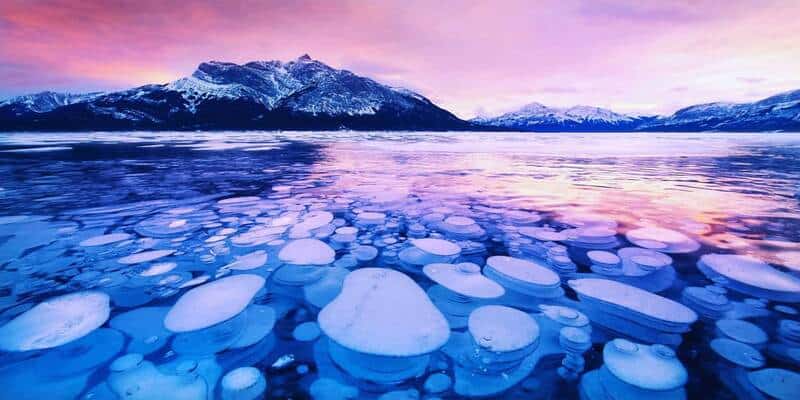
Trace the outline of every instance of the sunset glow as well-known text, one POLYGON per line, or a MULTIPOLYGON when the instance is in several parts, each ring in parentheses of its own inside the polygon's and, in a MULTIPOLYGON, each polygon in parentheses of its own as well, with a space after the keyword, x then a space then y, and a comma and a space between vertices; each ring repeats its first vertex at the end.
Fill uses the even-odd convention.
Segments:
POLYGON ((799 2, 784 1, 536 1, 385 1, 372 3, 340 1, 195 1, 191 2, 135 1, 87 1, 81 2, 5 0, 0 5, 0 97, 46 90, 83 91, 119 89, 150 83, 162 83, 191 74, 198 63, 209 60, 240 62, 277 59, 290 60, 306 53, 333 66, 348 69, 389 84, 410 87, 464 118, 482 111, 497 112, 535 101, 554 106, 589 104, 623 112, 666 113, 686 105, 712 101, 750 101, 800 86, 799 2))

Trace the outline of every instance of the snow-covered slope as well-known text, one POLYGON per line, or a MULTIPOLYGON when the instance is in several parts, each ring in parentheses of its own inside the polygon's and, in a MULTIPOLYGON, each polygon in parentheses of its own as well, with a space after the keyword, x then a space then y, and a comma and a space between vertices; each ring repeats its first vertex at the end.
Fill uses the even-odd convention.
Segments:
POLYGON ((163 85, 148 85, 123 91, 93 95, 82 100, 53 102, 49 107, 39 106, 35 119, 26 111, 11 113, 0 105, 0 121, 10 118, 9 129, 342 129, 464 129, 470 125, 416 93, 383 85, 371 79, 356 75, 349 71, 336 69, 305 55, 293 61, 258 61, 241 64, 213 61, 202 63, 192 75, 163 85))
POLYGON ((640 126, 639 130, 666 131, 762 131, 775 130, 800 131, 800 89, 772 96, 752 103, 712 103, 696 105, 684 108, 667 117, 662 117, 648 121, 640 126))
POLYGON ((485 117, 473 119, 472 122, 478 125, 503 129, 539 131, 575 131, 630 130, 641 122, 643 118, 621 114, 602 108, 586 106, 576 106, 568 108, 560 108, 548 107, 539 103, 531 103, 517 110, 493 117, 485 117))
POLYGON ((46 91, 40 93, 18 96, 0 102, 0 107, 5 107, 14 108, 15 112, 20 114, 28 112, 42 113, 47 112, 62 106, 91 100, 102 93, 89 93, 83 94, 61 93, 46 91))

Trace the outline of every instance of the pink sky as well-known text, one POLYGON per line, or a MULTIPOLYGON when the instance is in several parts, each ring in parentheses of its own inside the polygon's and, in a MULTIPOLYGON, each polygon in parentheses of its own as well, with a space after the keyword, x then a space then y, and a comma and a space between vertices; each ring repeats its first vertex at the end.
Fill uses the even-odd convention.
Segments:
POLYGON ((633 1, 611 0, 587 1, 452 1, 448 0, 362 1, 181 1, 1 0, 0 9, 0 97, 45 90, 76 91, 121 89, 148 83, 162 83, 191 74, 198 63, 208 60, 243 62, 254 60, 291 60, 304 53, 334 66, 417 91, 462 117, 473 117, 480 109, 493 114, 535 101, 554 106, 595 105, 624 112, 667 113, 685 105, 713 101, 749 101, 800 87, 800 1, 633 1))

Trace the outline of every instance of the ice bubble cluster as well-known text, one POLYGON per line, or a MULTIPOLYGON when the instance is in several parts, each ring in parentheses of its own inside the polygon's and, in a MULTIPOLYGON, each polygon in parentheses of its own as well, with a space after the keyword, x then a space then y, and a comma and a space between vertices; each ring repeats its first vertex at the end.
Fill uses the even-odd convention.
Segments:
MULTIPOLYGON (((731 238, 724 255, 715 236, 721 225, 678 220, 674 229, 655 227, 656 219, 628 209, 612 215, 560 207, 535 211, 528 199, 489 195, 480 191, 467 196, 433 193, 424 185, 414 189, 362 187, 345 191, 322 173, 292 180, 276 168, 261 171, 278 180, 260 192, 255 184, 233 180, 219 183, 220 193, 201 196, 188 190, 180 201, 166 199, 67 211, 54 216, 22 215, 0 216, 0 378, 1 398, 198 399, 312 398, 316 399, 483 398, 639 398, 682 399, 712 377, 715 397, 726 391, 749 398, 794 398, 800 364, 800 314, 793 303, 800 302, 800 278, 783 257, 764 257, 764 246, 736 247, 753 241, 731 238)), ((786 232, 795 228, 790 221, 769 222, 768 246, 794 252, 786 232)), ((735 219, 740 233, 754 236, 755 221, 744 217, 735 219)))

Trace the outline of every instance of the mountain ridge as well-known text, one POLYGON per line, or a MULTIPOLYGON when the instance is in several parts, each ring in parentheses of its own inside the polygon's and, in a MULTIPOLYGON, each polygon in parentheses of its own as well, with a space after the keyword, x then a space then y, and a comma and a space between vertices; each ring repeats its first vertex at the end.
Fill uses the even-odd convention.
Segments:
POLYGON ((576 106, 565 108, 550 107, 537 103, 531 103, 520 108, 494 117, 481 117, 470 120, 474 124, 495 129, 508 129, 524 131, 708 131, 741 131, 748 132, 777 130, 792 131, 800 131, 800 89, 781 93, 750 103, 715 102, 686 106, 667 116, 641 116, 617 113, 604 108, 585 106, 576 106))
POLYGON ((31 96, 25 101, 15 98, 0 103, 0 130, 172 130, 279 129, 446 130, 467 129, 470 125, 419 94, 383 85, 369 78, 359 76, 349 71, 333 68, 304 54, 294 61, 255 61, 242 64, 214 61, 201 63, 192 75, 164 84, 151 84, 114 92, 95 94, 74 100, 48 100, 49 96, 31 96))
POLYGON ((253 61, 242 64, 219 61, 202 62, 191 75, 163 84, 150 84, 120 91, 77 94, 47 91, 0 100, 0 131, 175 130, 464 130, 564 131, 585 132, 614 131, 800 131, 800 90, 787 91, 750 103, 714 102, 687 106, 668 116, 643 116, 619 113, 604 108, 582 105, 560 108, 533 102, 501 115, 462 120, 420 94, 404 88, 392 87, 343 69, 336 69, 305 54, 292 61, 253 61))

